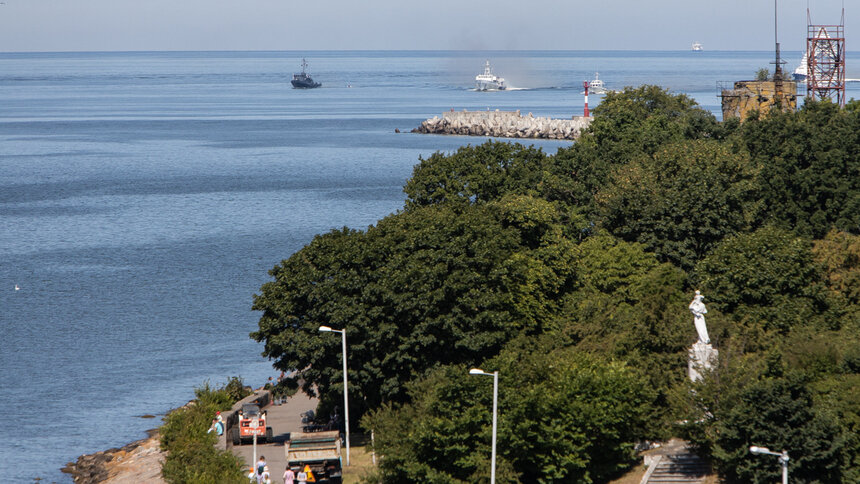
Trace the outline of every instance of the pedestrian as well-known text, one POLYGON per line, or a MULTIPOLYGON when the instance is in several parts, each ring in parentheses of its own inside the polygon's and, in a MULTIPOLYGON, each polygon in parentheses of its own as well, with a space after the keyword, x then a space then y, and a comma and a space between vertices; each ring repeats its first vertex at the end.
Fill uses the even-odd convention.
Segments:
POLYGON ((261 483, 264 484, 271 484, 270 474, 268 466, 264 466, 263 472, 261 476, 261 483))
POLYGON ((262 483, 262 477, 267 467, 265 456, 261 455, 255 467, 255 475, 257 479, 257 483, 260 484, 262 483))
POLYGON ((307 474, 304 470, 300 470, 297 475, 298 484, 307 484, 307 480, 308 478, 307 474))
POLYGON ((287 465, 283 476, 284 482, 284 484, 294 484, 295 477, 296 477, 295 473, 292 468, 291 468, 287 465))
POLYGON ((216 417, 213 421, 211 426, 207 433, 215 431, 217 436, 223 435, 224 431, 224 425, 220 410, 216 412, 216 417))

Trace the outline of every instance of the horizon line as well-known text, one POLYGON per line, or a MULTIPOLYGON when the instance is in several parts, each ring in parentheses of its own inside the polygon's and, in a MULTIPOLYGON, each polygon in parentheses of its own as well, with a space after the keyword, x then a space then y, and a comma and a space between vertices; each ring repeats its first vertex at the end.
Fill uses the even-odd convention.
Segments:
MULTIPOLYGON (((0 54, 63 54, 86 53, 148 53, 155 52, 178 53, 206 52, 213 53, 273 52, 453 52, 457 53, 474 52, 611 52, 694 52, 698 55, 717 52, 760 53, 772 53, 772 50, 751 50, 719 49, 699 51, 693 51, 689 49, 238 49, 234 50, 220 49, 135 49, 133 50, 47 50, 43 51, 37 50, 11 51, 0 50, 0 54)), ((792 49, 786 52, 794 52, 792 49)), ((798 53, 804 50, 797 50, 798 53)))

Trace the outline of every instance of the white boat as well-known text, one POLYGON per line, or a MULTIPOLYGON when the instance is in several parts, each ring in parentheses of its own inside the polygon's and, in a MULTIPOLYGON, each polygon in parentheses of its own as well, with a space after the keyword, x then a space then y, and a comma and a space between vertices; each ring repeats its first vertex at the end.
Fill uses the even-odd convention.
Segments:
POLYGON ((703 51, 703 47, 701 43, 697 42, 693 42, 692 45, 691 50, 694 51, 703 51))
POLYGON ((476 84, 476 90, 480 91, 497 90, 506 90, 505 80, 502 78, 492 74, 489 62, 487 59, 483 73, 476 76, 475 80, 476 84))
POLYGON ((793 72, 792 77, 795 81, 801 81, 806 80, 808 73, 808 54, 805 52, 799 65, 793 72))
POLYGON ((605 86, 604 81, 599 79, 599 73, 595 71, 595 78, 588 83, 589 87, 589 93, 592 94, 598 95, 602 94, 606 94, 608 91, 605 86))

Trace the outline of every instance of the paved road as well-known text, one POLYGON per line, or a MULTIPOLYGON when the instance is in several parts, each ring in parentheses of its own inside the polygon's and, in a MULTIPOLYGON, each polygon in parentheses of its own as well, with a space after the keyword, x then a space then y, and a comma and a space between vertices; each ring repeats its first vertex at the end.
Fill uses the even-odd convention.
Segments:
MULTIPOLYGON (((264 408, 267 413, 268 425, 273 428, 274 442, 266 444, 257 443, 257 458, 261 455, 265 456, 269 467, 273 484, 284 483, 282 478, 286 465, 286 458, 284 454, 284 442, 288 440, 291 432, 300 432, 302 427, 301 420, 301 413, 310 410, 315 410, 318 403, 316 398, 312 399, 300 392, 281 405, 270 405, 264 408)), ((232 450, 234 454, 243 457, 249 469, 253 459, 253 444, 234 446, 228 442, 228 448, 232 450)))

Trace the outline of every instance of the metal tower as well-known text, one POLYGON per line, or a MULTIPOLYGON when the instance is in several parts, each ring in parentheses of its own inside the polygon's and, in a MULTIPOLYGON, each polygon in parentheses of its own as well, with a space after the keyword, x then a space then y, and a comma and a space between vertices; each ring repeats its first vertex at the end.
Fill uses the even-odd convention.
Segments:
POLYGON ((844 26, 844 7, 840 24, 836 25, 813 25, 807 8, 808 25, 807 48, 807 96, 811 99, 829 99, 842 107, 845 103, 845 49, 844 26))

